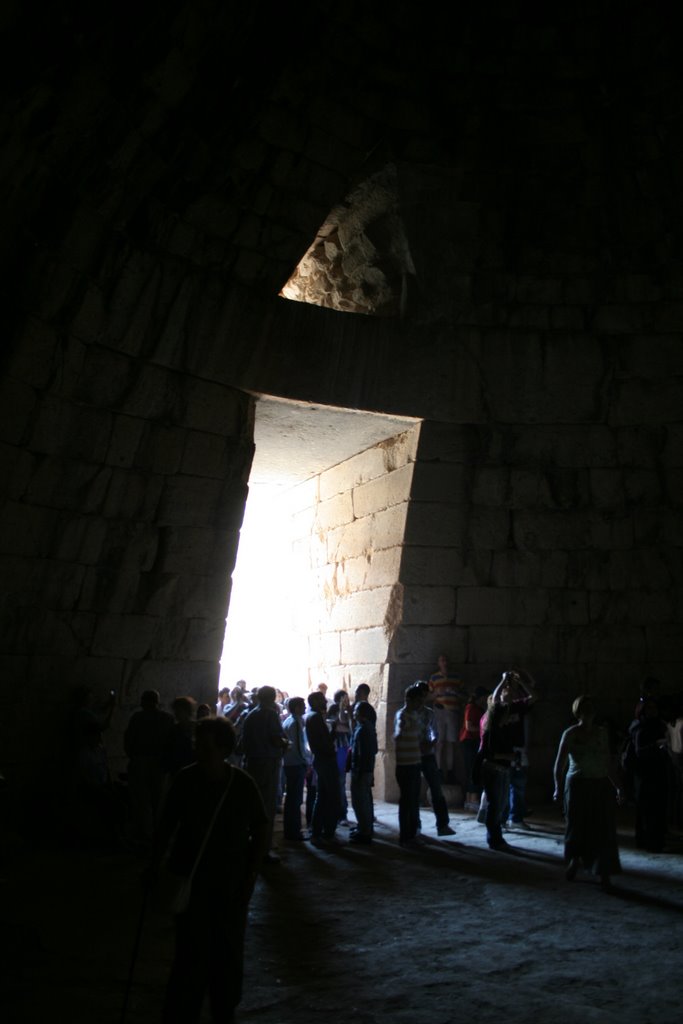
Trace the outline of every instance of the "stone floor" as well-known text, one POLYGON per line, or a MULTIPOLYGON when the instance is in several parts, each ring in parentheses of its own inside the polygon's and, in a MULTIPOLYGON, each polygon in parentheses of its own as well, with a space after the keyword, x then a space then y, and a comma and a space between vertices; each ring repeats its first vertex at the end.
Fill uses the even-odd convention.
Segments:
MULTIPOLYGON (((397 845, 395 806, 380 804, 377 842, 371 847, 343 845, 329 853, 304 844, 283 847, 282 863, 264 872, 253 899, 248 936, 246 994, 238 1019, 256 1024, 327 1022, 438 1024, 473 1020, 480 1022, 604 1022, 646 1024, 679 1018, 681 999, 680 969, 683 934, 683 883, 680 838, 658 856, 634 851, 629 810, 624 811, 620 828, 623 870, 614 893, 604 893, 590 876, 566 883, 561 866, 561 823, 553 807, 532 816, 533 831, 507 836, 516 854, 495 854, 486 849, 484 830, 471 815, 454 814, 455 837, 437 839, 428 810, 423 815, 425 842, 421 851, 405 851, 397 845)), ((141 905, 140 862, 128 854, 98 855, 31 848, 17 841, 4 846, 2 877, 0 1016, 5 1024, 53 1021, 83 1024, 118 1022, 141 905)), ((171 930, 163 919, 147 914, 125 1024, 157 1021, 171 951, 171 930)))

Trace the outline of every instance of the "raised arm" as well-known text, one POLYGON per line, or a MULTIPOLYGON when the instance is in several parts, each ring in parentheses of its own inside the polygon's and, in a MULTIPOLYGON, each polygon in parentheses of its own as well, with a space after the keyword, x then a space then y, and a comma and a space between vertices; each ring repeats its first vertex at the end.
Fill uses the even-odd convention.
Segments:
POLYGON ((554 766, 554 787, 553 800, 557 802, 560 798, 563 781, 567 765, 570 742, 570 730, 566 730, 562 736, 558 750, 554 766))

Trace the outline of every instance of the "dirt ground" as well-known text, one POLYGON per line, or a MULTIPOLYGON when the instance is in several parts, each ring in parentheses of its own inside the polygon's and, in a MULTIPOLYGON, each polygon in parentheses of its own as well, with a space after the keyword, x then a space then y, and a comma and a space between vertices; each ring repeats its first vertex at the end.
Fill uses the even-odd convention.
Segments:
MULTIPOLYGON (((622 811, 620 838, 623 869, 613 893, 604 893, 588 875, 568 884, 562 870, 562 823, 553 807, 531 816, 532 832, 507 835, 515 854, 492 853, 486 847, 484 830, 470 814, 453 814, 454 838, 437 839, 430 810, 423 811, 424 845, 418 852, 398 847, 396 807, 379 804, 377 840, 371 847, 343 845, 325 852, 307 844, 281 844, 282 864, 268 868, 259 880, 251 908, 247 944, 245 997, 237 1020, 257 1024, 331 1022, 439 1024, 476 1020, 477 1024, 557 1021, 651 1024, 680 1018, 683 885, 680 836, 659 856, 634 850, 631 811, 622 811)), ((18 841, 7 845, 2 866, 2 979, 0 1013, 4 1024, 29 1024, 52 1020, 74 1024, 107 1024, 119 1021, 141 902, 141 861, 127 853, 100 855, 30 848, 18 841)), ((157 1022, 172 949, 171 929, 165 920, 149 913, 145 920, 125 1024, 157 1022)))

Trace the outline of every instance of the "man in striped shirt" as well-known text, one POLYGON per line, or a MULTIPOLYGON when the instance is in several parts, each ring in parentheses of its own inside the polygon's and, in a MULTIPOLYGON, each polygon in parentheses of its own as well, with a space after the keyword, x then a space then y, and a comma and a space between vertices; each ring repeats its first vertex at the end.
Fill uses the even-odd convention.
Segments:
POLYGON ((421 753, 420 744, 422 724, 420 710, 422 702, 422 695, 419 684, 413 684, 405 690, 405 703, 395 715, 394 728, 395 757, 396 761, 396 778, 400 789, 399 810, 399 836, 401 845, 410 847, 415 845, 419 824, 419 806, 421 787, 421 753))

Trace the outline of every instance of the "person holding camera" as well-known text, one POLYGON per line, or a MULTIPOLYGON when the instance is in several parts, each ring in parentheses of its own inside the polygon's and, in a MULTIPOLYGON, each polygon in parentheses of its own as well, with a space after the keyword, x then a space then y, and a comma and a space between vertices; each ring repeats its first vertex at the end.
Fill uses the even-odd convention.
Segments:
POLYGON ((525 727, 525 718, 536 698, 528 676, 526 682, 518 671, 506 671, 488 700, 488 708, 483 729, 482 752, 483 759, 481 776, 487 800, 486 817, 487 843, 491 849, 503 852, 511 849, 504 839, 502 833, 503 819, 508 807, 512 765, 517 763, 519 749, 526 746, 525 727))

